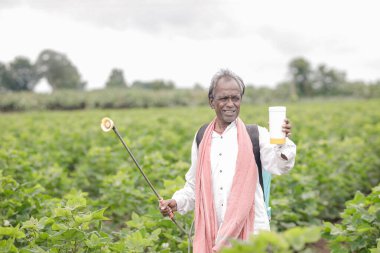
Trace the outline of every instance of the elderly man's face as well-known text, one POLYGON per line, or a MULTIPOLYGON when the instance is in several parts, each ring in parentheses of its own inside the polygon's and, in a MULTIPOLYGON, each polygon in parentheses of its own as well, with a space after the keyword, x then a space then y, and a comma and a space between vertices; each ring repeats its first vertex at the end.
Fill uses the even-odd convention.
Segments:
POLYGON ((225 127, 235 120, 238 116, 240 111, 241 95, 241 91, 239 86, 237 82, 233 79, 225 78, 221 78, 218 82, 214 90, 213 98, 210 98, 209 102, 211 107, 215 110, 217 117, 218 123, 225 127))

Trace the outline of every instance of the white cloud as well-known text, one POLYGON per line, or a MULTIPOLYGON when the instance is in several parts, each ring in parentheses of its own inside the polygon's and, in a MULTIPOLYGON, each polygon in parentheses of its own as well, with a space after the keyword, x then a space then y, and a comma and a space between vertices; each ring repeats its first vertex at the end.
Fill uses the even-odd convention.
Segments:
POLYGON ((376 80, 380 78, 380 54, 378 48, 380 37, 377 31, 380 17, 377 13, 380 4, 375 1, 329 1, 325 0, 313 1, 292 0, 288 1, 269 1, 239 0, 235 1, 197 0, 176 1, 172 0, 148 0, 46 1, 0 1, 0 29, 1 33, 0 62, 8 62, 18 55, 28 56, 33 62, 42 50, 48 48, 65 53, 78 68, 84 80, 88 81, 90 88, 102 87, 113 67, 122 68, 128 82, 161 78, 174 81, 177 85, 190 87, 197 82, 207 86, 213 74, 221 67, 227 67, 240 75, 248 83, 272 86, 286 78, 287 64, 294 57, 303 56, 315 66, 321 63, 347 72, 350 79, 376 80))

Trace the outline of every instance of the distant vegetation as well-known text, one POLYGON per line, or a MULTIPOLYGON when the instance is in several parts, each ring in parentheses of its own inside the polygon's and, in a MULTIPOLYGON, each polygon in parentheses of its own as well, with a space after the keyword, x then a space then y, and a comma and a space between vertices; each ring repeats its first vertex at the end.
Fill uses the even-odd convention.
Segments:
POLYGON ((186 90, 147 90, 135 88, 122 89, 111 89, 92 91, 87 92, 67 90, 56 92, 49 94, 39 94, 28 92, 10 93, 0 94, 0 111, 15 111, 38 110, 63 110, 86 109, 132 108, 164 107, 185 106, 192 106, 203 105, 207 103, 207 95, 204 91, 186 90))
POLYGON ((106 83, 106 88, 126 88, 127 86, 127 84, 124 77, 123 72, 121 69, 113 69, 107 82, 106 83))
MULTIPOLYGON (((139 88, 135 88, 132 84, 132 88, 118 88, 88 91, 66 90, 57 91, 50 94, 41 94, 30 92, 10 92, 0 93, 0 111, 7 112, 18 111, 41 110, 67 110, 92 109, 131 108, 169 107, 184 106, 203 106, 208 104, 207 91, 200 89, 156 89, 158 90, 139 88)), ((263 87, 257 88, 249 85, 243 98, 243 104, 276 104, 296 101, 291 99, 286 89, 279 88, 275 90, 263 87)), ((363 90, 356 89, 352 86, 352 92, 345 95, 334 96, 328 97, 324 96, 306 97, 298 97, 297 101, 310 100, 320 100, 353 99, 357 98, 370 99, 380 97, 380 85, 362 86, 363 90)))
MULTIPOLYGON (((58 110, 98 108, 166 107, 175 106, 201 105, 207 103, 205 87, 198 83, 191 89, 179 89, 174 82, 157 79, 149 81, 136 80, 131 83, 127 82, 122 69, 114 68, 112 69, 103 89, 94 91, 85 91, 86 82, 82 80, 79 71, 66 55, 52 50, 42 50, 34 64, 25 57, 17 57, 11 62, 6 64, 0 62, 0 111, 43 110, 58 110), (53 94, 37 94, 33 92, 36 86, 43 77, 50 85, 53 94)), ((261 103, 295 101, 306 99, 346 97, 353 98, 380 98, 380 80, 370 83, 347 80, 345 72, 320 64, 314 68, 306 59, 301 57, 291 60, 288 66, 288 79, 277 84, 274 88, 264 87, 258 87, 247 83, 247 91, 243 101, 247 103, 261 103)))

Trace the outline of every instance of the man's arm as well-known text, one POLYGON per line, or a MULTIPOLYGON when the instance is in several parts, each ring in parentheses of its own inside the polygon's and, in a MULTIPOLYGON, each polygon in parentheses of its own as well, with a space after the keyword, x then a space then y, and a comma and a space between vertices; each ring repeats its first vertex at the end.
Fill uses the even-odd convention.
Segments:
POLYGON ((186 182, 184 187, 176 192, 174 194, 170 200, 165 200, 160 203, 160 210, 163 215, 167 215, 169 211, 167 207, 168 205, 173 211, 177 211, 181 214, 184 214, 194 209, 195 203, 195 181, 197 161, 197 156, 198 150, 195 138, 192 145, 191 156, 191 166, 189 170, 185 176, 186 182))
POLYGON ((293 167, 295 163, 296 150, 296 146, 287 136, 285 144, 280 145, 276 144, 270 144, 270 137, 269 133, 267 129, 259 126, 258 128, 259 132, 260 156, 261 156, 262 168, 268 171, 273 174, 280 175, 289 172, 293 167))
POLYGON ((186 182, 184 188, 174 193, 173 197, 172 197, 177 203, 177 209, 180 214, 183 214, 194 209, 195 203, 195 186, 196 170, 197 164, 198 150, 195 137, 192 145, 191 158, 191 166, 188 172, 187 172, 185 176, 186 182))

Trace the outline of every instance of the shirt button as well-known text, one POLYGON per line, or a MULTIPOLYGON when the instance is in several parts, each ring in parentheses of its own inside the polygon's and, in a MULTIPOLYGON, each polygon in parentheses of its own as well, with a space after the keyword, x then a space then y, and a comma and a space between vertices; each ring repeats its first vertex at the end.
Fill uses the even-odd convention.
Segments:
POLYGON ((219 153, 219 156, 222 156, 222 153, 219 153))
POLYGON ((224 206, 224 204, 221 204, 221 206, 224 206))
POLYGON ((220 190, 223 190, 223 187, 220 187, 220 190))
POLYGON ((223 136, 221 136, 221 139, 223 139, 223 136))
POLYGON ((222 170, 220 170, 220 173, 222 173, 222 170))

